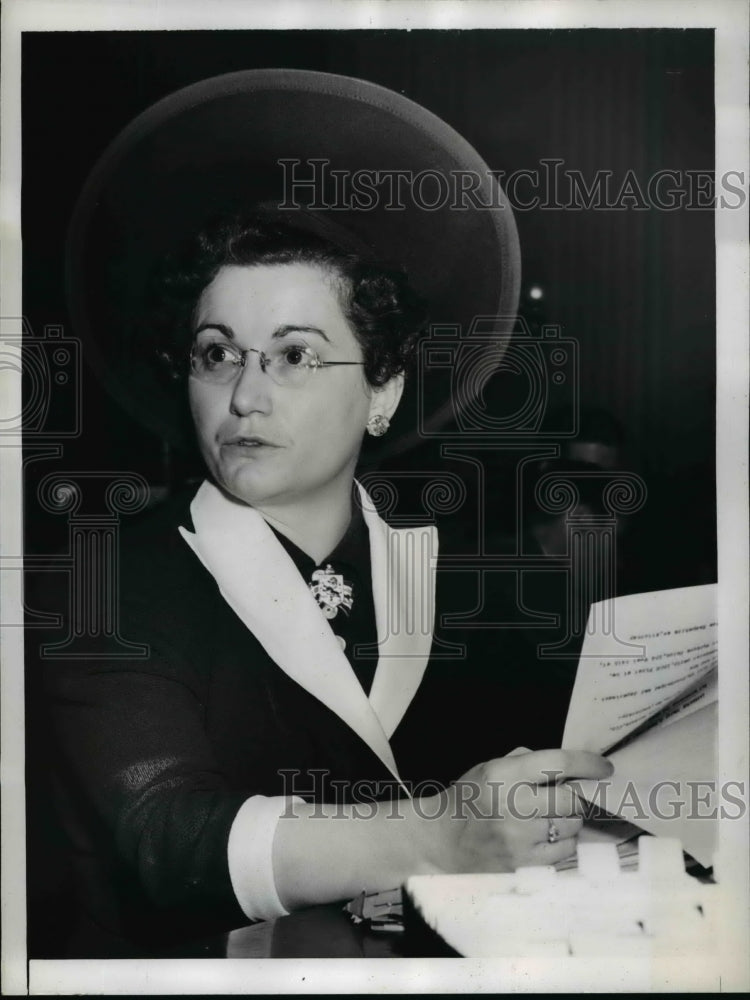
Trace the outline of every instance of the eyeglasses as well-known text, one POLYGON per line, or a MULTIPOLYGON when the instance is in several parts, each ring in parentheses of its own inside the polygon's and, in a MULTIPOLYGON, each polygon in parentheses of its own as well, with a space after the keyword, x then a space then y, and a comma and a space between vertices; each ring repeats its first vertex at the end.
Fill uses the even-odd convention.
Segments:
POLYGON ((237 379, 244 368, 249 354, 258 354, 261 370, 279 386, 302 387, 308 382, 317 369, 343 365, 361 365, 365 362, 343 361, 322 361, 314 350, 305 345, 277 344, 268 352, 255 349, 241 349, 230 343, 220 342, 211 342, 194 346, 190 355, 190 362, 193 375, 203 382, 220 385, 229 384, 237 379))

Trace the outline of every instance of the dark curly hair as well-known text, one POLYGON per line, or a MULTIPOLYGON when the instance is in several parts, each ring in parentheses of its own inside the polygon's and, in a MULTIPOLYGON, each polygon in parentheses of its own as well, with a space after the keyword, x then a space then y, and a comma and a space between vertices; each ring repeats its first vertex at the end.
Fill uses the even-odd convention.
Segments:
POLYGON ((418 340, 427 322, 425 302, 412 290, 402 269, 379 262, 375 258, 283 220, 259 214, 246 217, 234 217, 214 223, 189 242, 181 251, 168 257, 152 280, 149 300, 150 328, 156 332, 158 356, 172 379, 183 379, 189 372, 188 356, 193 334, 194 314, 200 296, 222 267, 298 263, 316 264, 333 274, 344 314, 362 347, 365 377, 374 388, 384 385, 394 374, 407 373, 412 365, 418 340))

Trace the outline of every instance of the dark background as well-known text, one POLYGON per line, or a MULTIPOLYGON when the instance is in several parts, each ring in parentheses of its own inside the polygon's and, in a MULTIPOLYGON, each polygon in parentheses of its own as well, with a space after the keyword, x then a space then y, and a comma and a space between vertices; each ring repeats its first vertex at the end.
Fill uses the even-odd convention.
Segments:
MULTIPOLYGON (((292 66, 362 77, 405 94, 445 120, 470 142, 494 171, 537 170, 544 158, 558 158, 590 182, 597 171, 610 170, 617 183, 632 169, 643 187, 656 170, 713 170, 713 32, 668 30, 478 31, 257 31, 25 33, 22 47, 24 315, 37 338, 50 323, 73 337, 65 302, 64 261, 66 230, 79 192, 96 160, 123 127, 155 101, 181 87, 210 76, 248 68, 292 66)), ((642 474, 649 493, 640 532, 630 533, 631 562, 644 566, 640 589, 708 582, 715 574, 715 308, 713 212, 702 211, 539 209, 517 212, 526 290, 538 284, 545 293, 532 318, 556 324, 580 345, 580 405, 605 407, 626 429, 628 465, 642 474)), ((173 453, 109 399, 85 364, 81 382, 82 434, 65 442, 61 457, 26 464, 26 553, 46 554, 66 547, 66 518, 42 511, 35 497, 39 479, 53 470, 138 471, 157 488, 196 472, 189 459, 173 453)), ((55 834, 43 832, 46 789, 38 781, 30 794, 30 851, 32 927, 43 942, 46 907, 65 882, 57 864, 55 834)), ((64 417, 70 399, 61 395, 50 411, 49 429, 64 417)), ((41 736, 33 742, 32 759, 45 745, 41 736)))
MULTIPOLYGON (((275 31, 26 33, 23 40, 23 212, 25 316, 38 337, 46 324, 61 324, 70 336, 63 277, 65 232, 80 189, 98 156, 133 117, 164 95, 201 78, 245 68, 291 66, 359 76, 406 94, 456 127, 495 171, 538 170, 543 159, 560 158, 565 170, 579 170, 589 184, 597 171, 612 170, 614 191, 631 169, 643 188, 658 169, 711 171, 713 164, 713 32, 700 30, 473 31, 275 31)), ((540 284, 545 294, 539 316, 579 342, 581 406, 605 406, 625 427, 631 460, 646 479, 654 503, 693 511, 700 540, 713 539, 715 357, 713 212, 704 210, 537 209, 515 212, 522 248, 525 288, 540 284)), ((139 426, 104 394, 92 374, 83 373, 83 435, 65 444, 63 468, 139 470, 155 484, 184 471, 177 455, 166 470, 163 443, 139 426)), ((28 543, 44 552, 53 526, 40 519, 28 543)), ((49 463, 37 463, 33 475, 49 472, 49 463)), ((519 197, 528 197, 528 187, 519 185, 519 197)))

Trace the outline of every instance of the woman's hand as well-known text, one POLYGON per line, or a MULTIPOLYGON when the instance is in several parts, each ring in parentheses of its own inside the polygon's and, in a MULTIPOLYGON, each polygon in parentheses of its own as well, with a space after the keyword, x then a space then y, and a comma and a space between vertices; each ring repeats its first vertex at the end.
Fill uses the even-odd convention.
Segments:
POLYGON ((605 778, 613 772, 613 766, 601 756, 583 751, 545 750, 496 759, 475 766, 445 792, 416 802, 415 809, 421 820, 418 837, 423 846, 424 856, 434 871, 443 873, 513 871, 521 865, 550 865, 573 855, 581 826, 580 803, 570 788, 560 783, 569 778, 605 778))
POLYGON ((351 898, 363 889, 373 892, 396 887, 412 874, 511 871, 521 865, 547 865, 573 854, 575 839, 582 824, 571 789, 560 783, 567 778, 603 778, 612 774, 612 765, 601 756, 583 751, 546 750, 505 757, 475 766, 443 793, 427 797, 370 803, 370 809, 356 805, 300 803, 290 809, 290 816, 280 819, 273 842, 273 869, 279 898, 287 909, 351 898), (560 837, 554 843, 549 840, 551 821, 560 837))

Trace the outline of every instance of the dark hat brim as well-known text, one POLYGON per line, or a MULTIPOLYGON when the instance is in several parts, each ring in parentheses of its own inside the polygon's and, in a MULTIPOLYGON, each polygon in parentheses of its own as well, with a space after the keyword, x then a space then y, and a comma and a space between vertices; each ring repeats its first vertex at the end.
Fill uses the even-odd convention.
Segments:
MULTIPOLYGON (((448 124, 400 94, 365 81, 311 71, 271 69, 239 72, 208 79, 170 95, 141 114, 111 144, 90 175, 74 212, 67 243, 67 293, 75 334, 84 340, 86 357, 110 393, 141 423, 178 446, 185 443, 184 407, 143 358, 142 301, 149 277, 165 253, 216 215, 246 210, 260 202, 281 204, 293 222, 297 205, 327 218, 373 249, 377 256, 400 264, 428 303, 431 323, 465 335, 477 317, 493 317, 496 333, 509 332, 515 315, 520 281, 520 251, 512 211, 498 183, 478 153, 448 124), (368 189, 358 197, 351 187, 357 177, 368 189), (292 184, 317 178, 319 185, 292 184)), ((403 450, 455 416, 456 399, 431 397, 431 386, 425 382, 409 391, 388 436, 381 440, 381 453, 403 450)))

